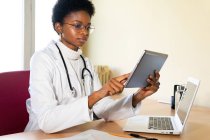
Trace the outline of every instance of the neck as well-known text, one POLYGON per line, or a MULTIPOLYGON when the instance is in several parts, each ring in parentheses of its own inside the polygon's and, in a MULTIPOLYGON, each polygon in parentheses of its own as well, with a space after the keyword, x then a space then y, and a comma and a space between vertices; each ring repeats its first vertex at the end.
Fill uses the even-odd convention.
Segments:
POLYGON ((70 49, 75 50, 73 51, 78 51, 79 47, 72 43, 68 41, 63 38, 61 38, 60 41, 70 49))

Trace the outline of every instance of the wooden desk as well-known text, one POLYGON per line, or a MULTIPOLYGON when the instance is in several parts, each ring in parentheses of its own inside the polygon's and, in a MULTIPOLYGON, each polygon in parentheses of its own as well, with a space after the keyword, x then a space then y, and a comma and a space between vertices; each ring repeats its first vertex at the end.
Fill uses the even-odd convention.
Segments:
MULTIPOLYGON (((0 139, 7 140, 34 140, 50 138, 61 138, 71 136, 79 133, 86 130, 91 129, 95 129, 103 131, 110 133, 114 133, 124 135, 126 135, 130 132, 126 132, 122 131, 122 129, 126 121, 127 120, 123 120, 114 122, 105 122, 102 120, 92 122, 73 127, 63 131, 53 134, 46 134, 41 131, 26 132, 8 135, 2 136, 1 135, 0 139)), ((141 135, 149 137, 154 137, 159 139, 160 140, 194 140, 209 139, 210 137, 210 108, 200 107, 196 107, 195 105, 192 109, 185 128, 183 134, 179 136, 167 135, 156 134, 152 134, 140 133, 141 135)), ((140 114, 159 115, 170 115, 174 114, 174 111, 171 111, 170 105, 166 104, 159 103, 155 101, 147 99, 142 103, 140 114)))

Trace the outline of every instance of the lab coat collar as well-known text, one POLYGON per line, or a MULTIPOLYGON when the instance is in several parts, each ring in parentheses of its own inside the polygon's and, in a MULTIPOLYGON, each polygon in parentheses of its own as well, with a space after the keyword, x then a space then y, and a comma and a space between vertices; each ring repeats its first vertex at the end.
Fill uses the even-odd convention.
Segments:
POLYGON ((80 49, 77 50, 79 51, 75 51, 69 48, 65 45, 59 40, 57 42, 58 46, 61 50, 62 54, 66 57, 70 59, 77 60, 81 57, 79 56, 82 55, 82 50, 80 49))

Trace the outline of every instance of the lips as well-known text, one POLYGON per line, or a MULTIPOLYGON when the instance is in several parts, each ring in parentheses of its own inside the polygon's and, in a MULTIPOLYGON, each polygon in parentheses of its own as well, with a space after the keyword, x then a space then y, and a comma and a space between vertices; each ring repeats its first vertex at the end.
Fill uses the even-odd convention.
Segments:
POLYGON ((81 38, 76 39, 81 43, 85 43, 87 40, 87 38, 85 37, 81 38))

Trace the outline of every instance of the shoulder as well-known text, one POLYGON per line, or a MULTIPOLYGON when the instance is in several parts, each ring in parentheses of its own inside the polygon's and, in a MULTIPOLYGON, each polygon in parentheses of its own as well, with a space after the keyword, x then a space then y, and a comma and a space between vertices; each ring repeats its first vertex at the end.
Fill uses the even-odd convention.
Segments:
POLYGON ((48 65, 52 65, 57 59, 57 51, 55 47, 51 42, 48 46, 43 49, 38 51, 34 53, 31 59, 31 60, 30 64, 33 65, 40 65, 38 66, 44 65, 44 66, 48 65))

